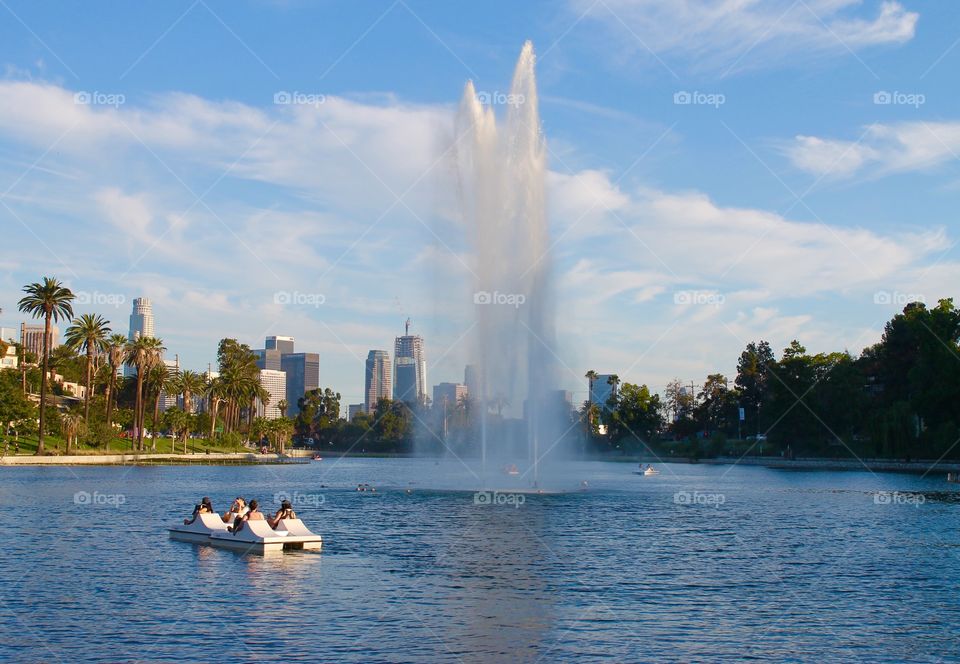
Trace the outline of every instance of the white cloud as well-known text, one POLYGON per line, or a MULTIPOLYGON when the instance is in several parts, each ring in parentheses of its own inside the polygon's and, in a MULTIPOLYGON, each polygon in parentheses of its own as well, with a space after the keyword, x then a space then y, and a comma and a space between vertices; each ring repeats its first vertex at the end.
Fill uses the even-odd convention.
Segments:
POLYGON ((901 44, 913 38, 919 14, 905 10, 901 3, 888 0, 868 3, 869 16, 854 14, 861 6, 861 0, 807 0, 803 2, 788 0, 674 0, 606 0, 598 5, 592 0, 571 0, 573 11, 604 23, 635 53, 647 55, 649 49, 661 56, 672 56, 692 63, 695 68, 715 70, 770 64, 785 58, 809 57, 819 53, 841 53, 877 45, 901 44))
POLYGON ((876 124, 866 128, 861 138, 854 141, 797 135, 793 143, 784 146, 784 152, 796 167, 819 176, 828 177, 841 177, 864 173, 882 175, 890 173, 932 169, 946 162, 960 159, 960 122, 935 122, 914 121, 895 124, 876 124))

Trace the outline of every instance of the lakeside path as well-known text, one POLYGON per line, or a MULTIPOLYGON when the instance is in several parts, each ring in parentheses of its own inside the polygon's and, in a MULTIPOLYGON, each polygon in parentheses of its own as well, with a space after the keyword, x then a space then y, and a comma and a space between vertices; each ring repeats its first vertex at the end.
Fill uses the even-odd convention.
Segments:
POLYGON ((235 453, 154 454, 148 453, 130 453, 38 456, 34 455, 8 455, 0 458, 0 466, 123 465, 159 464, 164 465, 260 465, 283 464, 303 464, 310 463, 310 454, 295 450, 286 455, 270 454, 260 454, 247 452, 235 453))

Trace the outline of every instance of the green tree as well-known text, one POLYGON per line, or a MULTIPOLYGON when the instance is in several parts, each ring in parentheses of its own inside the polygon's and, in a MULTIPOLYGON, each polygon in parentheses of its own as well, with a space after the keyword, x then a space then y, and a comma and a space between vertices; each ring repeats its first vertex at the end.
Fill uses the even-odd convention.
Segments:
POLYGON ((113 403, 116 399, 116 392, 118 388, 118 373, 123 364, 126 357, 127 338, 121 334, 112 334, 105 342, 105 352, 110 373, 107 384, 106 393, 105 418, 107 426, 111 426, 113 403))
POLYGON ((39 426, 37 454, 42 454, 44 450, 45 418, 51 334, 52 322, 58 322, 62 319, 70 320, 73 316, 72 301, 76 298, 71 290, 65 287, 55 278, 45 277, 42 282, 29 284, 22 289, 26 295, 19 302, 19 311, 44 319, 44 335, 43 342, 39 426))
POLYGON ((322 389, 318 388, 307 392, 298 402, 299 410, 295 423, 297 434, 302 437, 317 437, 335 430, 340 418, 340 405, 341 395, 329 388, 322 389))
POLYGON ((737 375, 735 383, 739 396, 739 405, 744 408, 744 430, 750 435, 757 435, 760 430, 760 415, 770 396, 770 367, 775 363, 775 357, 769 343, 765 341, 747 343, 746 348, 741 354, 737 364, 737 375))
POLYGON ((158 364, 162 364, 162 356, 164 349, 161 340, 153 337, 139 337, 126 345, 126 363, 136 367, 136 398, 134 410, 134 426, 136 437, 136 447, 137 451, 143 451, 143 432, 145 421, 145 403, 144 386, 146 378, 152 368, 158 364))
POLYGON ((84 420, 85 425, 89 422, 89 409, 94 387, 92 380, 95 361, 98 355, 107 349, 107 336, 111 331, 108 321, 98 314, 84 314, 74 320, 65 333, 66 345, 76 351, 85 351, 85 379, 84 420))

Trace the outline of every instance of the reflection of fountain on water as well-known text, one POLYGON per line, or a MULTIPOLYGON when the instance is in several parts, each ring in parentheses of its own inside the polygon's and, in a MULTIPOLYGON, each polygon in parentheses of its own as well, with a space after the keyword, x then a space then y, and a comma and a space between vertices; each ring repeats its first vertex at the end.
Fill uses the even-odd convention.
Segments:
POLYGON ((548 416, 547 397, 555 383, 554 318, 550 278, 551 265, 545 203, 545 146, 539 118, 533 46, 529 41, 524 45, 515 69, 502 126, 498 125, 493 109, 482 105, 472 82, 467 83, 457 118, 458 162, 461 202, 467 226, 471 229, 476 258, 474 293, 477 340, 475 351, 481 395, 471 395, 480 410, 482 477, 485 485, 491 474, 500 475, 518 447, 525 447, 530 465, 526 478, 539 487, 542 460, 560 435, 559 422, 548 416), (490 425, 490 409, 525 416, 526 430, 510 432, 499 417, 499 430, 494 432, 490 425))

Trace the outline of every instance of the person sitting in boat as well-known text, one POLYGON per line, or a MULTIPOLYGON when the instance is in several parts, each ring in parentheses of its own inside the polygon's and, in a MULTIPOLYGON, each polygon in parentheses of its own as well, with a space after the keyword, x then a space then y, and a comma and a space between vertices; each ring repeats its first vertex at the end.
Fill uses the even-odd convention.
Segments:
POLYGON ((233 526, 228 526, 227 530, 235 534, 240 531, 241 531, 245 523, 250 520, 264 520, 264 516, 259 510, 259 504, 257 500, 251 500, 249 504, 249 510, 244 514, 236 518, 233 526))
POLYGON ((244 515, 248 510, 245 499, 243 497, 237 496, 233 502, 229 510, 222 517, 223 522, 230 523, 234 518, 238 518, 244 515))
POLYGON ((200 504, 196 505, 191 518, 189 519, 184 519, 184 525, 189 525, 195 522, 199 514, 210 513, 214 513, 210 498, 208 497, 203 497, 200 504))
POLYGON ((282 519, 297 519, 296 515, 289 500, 283 500, 279 509, 272 518, 268 518, 267 520, 270 527, 275 529, 282 519))

